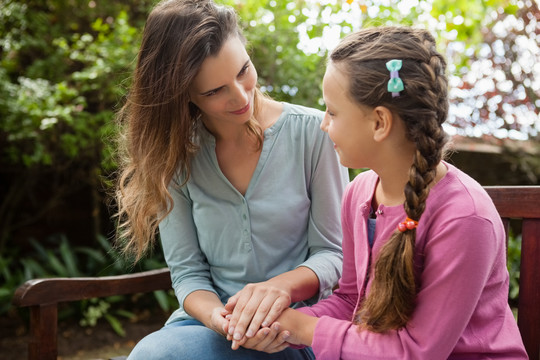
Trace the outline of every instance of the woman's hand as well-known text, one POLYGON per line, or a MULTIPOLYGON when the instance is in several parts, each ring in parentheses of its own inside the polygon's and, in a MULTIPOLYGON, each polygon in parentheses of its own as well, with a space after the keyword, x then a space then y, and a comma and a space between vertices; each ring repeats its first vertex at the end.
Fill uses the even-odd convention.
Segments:
POLYGON ((261 327, 268 328, 291 303, 291 296, 289 292, 283 288, 278 286, 270 280, 265 282, 246 285, 243 289, 229 299, 224 308, 231 314, 228 317, 229 321, 228 328, 228 339, 238 342, 245 337, 248 339, 254 337, 261 327))
POLYGON ((186 312, 201 322, 207 327, 226 337, 227 335, 228 327, 227 312, 218 296, 212 292, 204 290, 198 290, 189 294, 184 301, 184 308, 186 312))
POLYGON ((281 351, 288 347, 287 339, 288 339, 290 335, 288 331, 280 331, 280 323, 275 323, 268 327, 263 327, 251 338, 247 338, 245 337, 240 341, 233 340, 232 345, 232 349, 235 350, 241 346, 246 348, 269 353, 273 353, 281 351))

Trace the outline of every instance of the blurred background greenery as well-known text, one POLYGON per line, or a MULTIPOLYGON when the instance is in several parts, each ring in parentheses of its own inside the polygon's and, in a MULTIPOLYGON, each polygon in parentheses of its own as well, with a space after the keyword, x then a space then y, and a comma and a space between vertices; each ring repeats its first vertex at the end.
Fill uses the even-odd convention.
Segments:
MULTIPOLYGON (((10 304, 14 289, 29 278, 51 276, 104 276, 151 269, 165 266, 160 249, 135 266, 129 266, 110 245, 115 231, 106 194, 116 167, 111 156, 114 151, 114 113, 121 105, 128 86, 145 18, 154 0, 0 0, 0 315, 15 313, 10 304)), ((440 50, 448 57, 451 86, 451 114, 446 130, 457 140, 469 139, 464 150, 453 155, 454 160, 483 184, 537 184, 540 171, 538 156, 540 88, 539 9, 536 1, 500 0, 406 0, 292 0, 288 1, 248 0, 216 0, 237 9, 263 89, 276 99, 323 108, 320 84, 324 72, 327 52, 344 35, 361 27, 388 24, 403 24, 428 28, 438 37, 440 50), (487 164, 475 150, 480 142, 496 149, 487 152, 497 160, 487 164)), ((120 297, 66 306, 61 316, 78 316, 82 325, 91 326, 99 319, 104 318, 121 335, 120 317, 133 317, 133 298, 120 297)), ((512 280, 511 299, 518 297, 519 231, 511 238, 509 264, 512 280)), ((148 300, 166 313, 176 306, 173 293, 156 293, 148 300)), ((360 171, 351 168, 351 178, 360 171)))

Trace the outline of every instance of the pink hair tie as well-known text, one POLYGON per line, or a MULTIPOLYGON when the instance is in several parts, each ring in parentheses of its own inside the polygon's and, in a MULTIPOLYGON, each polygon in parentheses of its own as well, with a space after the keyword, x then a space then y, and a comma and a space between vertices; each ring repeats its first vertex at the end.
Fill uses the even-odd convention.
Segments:
POLYGON ((418 225, 418 221, 413 220, 408 217, 407 216, 406 220, 398 224, 398 230, 401 232, 406 232, 404 231, 415 229, 418 225))

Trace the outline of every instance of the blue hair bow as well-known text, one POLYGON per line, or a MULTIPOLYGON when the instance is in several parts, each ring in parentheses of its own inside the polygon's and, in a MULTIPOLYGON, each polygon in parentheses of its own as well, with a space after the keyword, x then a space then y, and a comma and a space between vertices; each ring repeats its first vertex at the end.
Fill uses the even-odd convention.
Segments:
POLYGON ((390 79, 388 83, 387 90, 392 93, 392 97, 398 97, 400 92, 404 90, 404 85, 402 80, 399 76, 398 72, 402 67, 402 60, 394 59, 387 62, 386 65, 387 68, 390 72, 390 79))

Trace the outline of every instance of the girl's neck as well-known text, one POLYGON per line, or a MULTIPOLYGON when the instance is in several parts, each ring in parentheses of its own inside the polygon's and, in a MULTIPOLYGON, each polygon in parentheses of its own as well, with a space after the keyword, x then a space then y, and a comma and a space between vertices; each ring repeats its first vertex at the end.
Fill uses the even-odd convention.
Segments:
POLYGON ((405 199, 404 190, 405 185, 408 179, 400 179, 389 177, 379 177, 376 187, 372 206, 376 209, 379 205, 392 206, 396 206, 404 203, 405 199))
MULTIPOLYGON (((376 187, 372 205, 373 205, 375 209, 380 205, 391 206, 397 206, 405 202, 404 188, 409 179, 408 173, 409 169, 408 165, 399 170, 391 171, 379 175, 379 179, 376 187)), ((443 178, 448 171, 447 167, 441 162, 437 165, 435 178, 429 186, 431 188, 443 178)))

